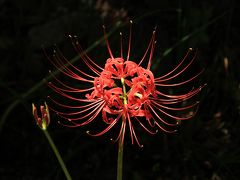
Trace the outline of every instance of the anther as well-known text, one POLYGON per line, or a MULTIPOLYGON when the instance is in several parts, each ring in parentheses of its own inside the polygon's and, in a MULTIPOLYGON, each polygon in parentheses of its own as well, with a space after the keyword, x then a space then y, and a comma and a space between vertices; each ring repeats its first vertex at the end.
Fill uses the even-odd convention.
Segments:
POLYGON ((140 98, 138 99, 142 99, 143 95, 139 93, 135 93, 134 96, 140 98))

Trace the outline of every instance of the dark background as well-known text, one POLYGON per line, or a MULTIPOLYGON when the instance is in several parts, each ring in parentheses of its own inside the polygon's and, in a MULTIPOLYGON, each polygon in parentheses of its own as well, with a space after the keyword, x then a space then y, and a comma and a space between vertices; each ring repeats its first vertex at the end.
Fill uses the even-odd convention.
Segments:
MULTIPOLYGON (((199 79, 198 84, 208 83, 198 98, 201 102, 197 116, 181 125, 176 135, 170 135, 159 132, 155 137, 141 132, 137 134, 145 148, 139 148, 136 144, 132 146, 127 133, 124 151, 124 179, 139 180, 168 180, 173 179, 196 180, 206 179, 215 180, 224 180, 239 179, 240 173, 240 148, 239 144, 240 112, 240 60, 238 59, 240 51, 239 14, 239 2, 232 0, 219 0, 199 1, 187 0, 169 1, 165 0, 117 1, 104 0, 92 1, 82 0, 62 1, 44 0, 36 1, 26 0, 18 1, 0 0, 0 110, 1 114, 0 127, 0 179, 65 179, 57 160, 44 135, 34 122, 31 112, 31 103, 41 105, 52 92, 42 80, 48 76, 48 70, 53 68, 42 51, 43 44, 50 56, 55 43, 69 59, 74 58, 76 54, 67 35, 72 34, 78 36, 84 48, 90 47, 97 40, 102 37, 102 23, 111 31, 120 22, 124 24, 111 35, 110 40, 114 53, 118 53, 120 31, 128 32, 128 22, 130 18, 134 20, 133 29, 132 58, 143 54, 154 27, 157 26, 157 45, 153 61, 153 71, 161 72, 179 62, 189 47, 198 48, 198 57, 192 70, 204 68, 204 72, 199 79)), ((73 179, 93 180, 98 179, 112 180, 116 179, 117 145, 109 141, 111 133, 98 138, 90 137, 84 132, 92 127, 67 128, 58 124, 59 117, 51 113, 51 123, 48 130, 62 155, 73 179)), ((107 54, 105 45, 101 42, 97 48, 92 49, 89 55, 99 63, 103 65, 107 54)))

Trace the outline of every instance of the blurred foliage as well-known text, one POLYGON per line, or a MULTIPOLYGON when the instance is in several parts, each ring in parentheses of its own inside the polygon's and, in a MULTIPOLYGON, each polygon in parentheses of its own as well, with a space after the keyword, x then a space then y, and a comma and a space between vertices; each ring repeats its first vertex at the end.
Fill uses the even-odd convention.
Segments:
MULTIPOLYGON (((105 0, 89 1, 85 0, 59 1, 47 0, 36 1, 24 0, 20 1, 6 0, 0 0, 0 20, 1 24, 0 35, 0 105, 1 109, 0 132, 1 151, 0 162, 0 179, 65 179, 55 157, 43 135, 35 124, 31 112, 31 103, 41 104, 51 92, 42 80, 48 76, 48 70, 53 68, 43 53, 42 46, 51 54, 53 45, 56 44, 69 59, 76 57, 67 34, 77 35, 84 48, 91 46, 95 41, 102 37, 101 25, 105 24, 109 31, 120 22, 127 23, 131 19, 135 20, 133 30, 132 59, 141 57, 154 27, 157 26, 157 45, 153 64, 155 73, 164 72, 170 69, 181 59, 189 47, 198 48, 198 53, 197 61, 192 71, 195 71, 201 67, 206 69, 199 82, 208 84, 201 94, 201 105, 197 116, 193 119, 182 124, 177 135, 171 135, 160 133, 153 137, 141 132, 137 133, 145 148, 133 147, 128 140, 125 145, 124 156, 124 179, 141 180, 168 180, 173 179, 196 180, 208 179, 213 180, 222 180, 239 179, 240 153, 239 122, 240 108, 240 78, 239 43, 240 39, 238 23, 239 17, 239 2, 233 0, 181 1, 154 0, 150 1, 143 0, 121 1, 105 0), (37 88, 26 94, 32 87, 37 88)), ((109 134, 101 138, 94 138, 87 136, 85 132, 89 127, 69 129, 58 124, 59 117, 52 113, 52 121, 49 127, 49 131, 65 160, 73 179, 107 179, 115 179, 116 173, 117 144, 112 144, 109 140, 109 134)), ((103 64, 106 58, 106 46, 101 43, 88 54, 100 64, 103 64)), ((119 30, 127 37, 128 26, 123 26, 111 35, 110 41, 115 53, 119 53, 119 30)))

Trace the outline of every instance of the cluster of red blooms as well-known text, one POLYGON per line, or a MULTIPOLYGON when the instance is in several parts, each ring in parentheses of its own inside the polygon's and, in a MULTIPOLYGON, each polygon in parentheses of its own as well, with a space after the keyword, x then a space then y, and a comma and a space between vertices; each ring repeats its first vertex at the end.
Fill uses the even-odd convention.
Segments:
POLYGON ((94 91, 92 91, 91 95, 87 94, 87 99, 97 99, 101 98, 105 102, 107 102, 102 109, 103 113, 103 120, 107 123, 112 123, 115 119, 108 118, 106 114, 118 114, 121 116, 129 117, 144 116, 148 119, 150 119, 150 113, 146 106, 149 96, 151 95, 156 97, 154 81, 154 77, 151 71, 138 66, 137 64, 131 61, 125 61, 121 58, 110 59, 111 58, 107 60, 104 70, 101 73, 100 77, 94 78, 94 91), (120 81, 123 87, 116 87, 116 81, 120 81), (128 93, 126 92, 127 86, 129 90, 130 89, 128 93))
POLYGON ((57 69, 67 76, 78 81, 91 84, 90 88, 77 88, 66 84, 54 76, 55 83, 50 82, 49 85, 54 91, 68 99, 80 104, 75 106, 62 103, 50 97, 51 101, 63 108, 63 111, 52 108, 50 108, 59 115, 73 124, 67 126, 74 127, 81 126, 91 123, 101 112, 103 121, 107 125, 105 129, 96 134, 88 133, 94 136, 99 136, 104 134, 114 127, 119 122, 122 124, 116 140, 120 140, 123 144, 127 124, 128 126, 132 142, 136 141, 139 146, 141 146, 136 135, 133 124, 137 123, 145 130, 151 134, 158 132, 153 128, 157 127, 163 131, 168 132, 175 132, 176 126, 180 120, 190 119, 195 115, 198 104, 196 101, 190 105, 182 106, 182 103, 199 93, 202 87, 194 88, 185 94, 177 95, 171 95, 162 92, 160 87, 173 87, 180 86, 191 81, 200 75, 202 71, 198 73, 194 76, 182 82, 172 84, 168 82, 179 76, 191 65, 195 58, 195 55, 186 65, 185 61, 192 50, 191 48, 181 62, 170 72, 156 79, 150 69, 155 45, 155 31, 154 31, 143 58, 137 63, 130 60, 131 32, 131 26, 130 28, 129 43, 127 57, 126 59, 123 58, 122 43, 122 36, 121 32, 121 53, 120 57, 114 57, 111 50, 104 27, 104 34, 108 50, 110 56, 107 60, 104 69, 96 64, 82 49, 76 37, 71 37, 73 45, 79 54, 83 63, 96 75, 94 76, 89 74, 78 68, 72 64, 65 58, 61 52, 57 50, 53 56, 53 59, 49 59, 57 69), (194 112, 187 116, 179 116, 173 115, 173 112, 187 111, 194 112), (141 67, 142 63, 147 59, 147 68, 141 67), (75 97, 80 93, 85 93, 85 98, 75 97), (169 122, 164 117, 171 119, 169 122), (71 112, 66 112, 67 108, 71 112))

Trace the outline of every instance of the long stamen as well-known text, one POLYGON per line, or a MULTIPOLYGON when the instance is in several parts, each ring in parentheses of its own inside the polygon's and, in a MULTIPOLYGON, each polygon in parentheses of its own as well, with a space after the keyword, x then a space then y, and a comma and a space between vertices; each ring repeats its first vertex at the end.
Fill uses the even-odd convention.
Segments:
POLYGON ((169 133, 174 133, 178 131, 176 130, 167 130, 160 125, 157 121, 155 121, 156 125, 164 132, 169 133))
POLYGON ((191 61, 179 72, 174 75, 170 76, 170 77, 165 79, 161 78, 161 79, 156 78, 155 81, 156 82, 162 82, 170 80, 180 75, 181 74, 192 64, 196 57, 197 53, 195 53, 195 54, 191 61))
POLYGON ((154 30, 150 41, 146 50, 142 58, 138 64, 139 67, 144 60, 149 50, 152 45, 152 44, 155 40, 155 35, 156 31, 154 30))
MULTIPOLYGON (((152 44, 149 58, 147 69, 150 69, 152 61, 152 59, 155 47, 156 41, 152 42, 152 44)), ((155 34, 153 35, 155 36, 155 34)), ((153 38, 155 39, 155 37, 153 38)))
POLYGON ((61 112, 56 110, 52 108, 50 109, 55 112, 60 116, 66 119, 71 121, 74 120, 80 120, 90 116, 99 109, 102 109, 99 107, 103 107, 104 103, 105 102, 101 102, 97 103, 94 105, 86 108, 86 109, 79 111, 70 113, 68 112, 61 112), (81 114, 82 114, 87 111, 90 111, 89 113, 88 113, 85 115, 80 117, 72 118, 68 117, 71 116, 81 114), (90 110, 93 110, 91 111, 90 110))
POLYGON ((104 70, 98 65, 92 61, 90 57, 86 54, 78 41, 77 36, 71 37, 73 36, 68 36, 71 38, 72 42, 72 44, 75 49, 76 50, 83 61, 93 72, 99 76, 100 75, 100 71, 104 70), (97 68, 100 70, 95 69, 97 68))
POLYGON ((185 61, 189 54, 192 50, 192 48, 189 48, 187 52, 187 53, 182 60, 181 62, 180 60, 180 62, 173 70, 166 74, 160 77, 156 78, 155 79, 155 80, 164 78, 169 75, 176 71, 183 63, 185 61))
POLYGON ((120 55, 122 59, 123 57, 123 51, 122 42, 123 44, 122 36, 122 32, 120 32, 120 55))
POLYGON ((57 51, 54 51, 53 57, 54 61, 54 63, 49 57, 50 62, 60 71, 64 74, 74 79, 87 82, 93 82, 93 80, 89 80, 80 76, 72 71, 63 61, 65 58, 60 55, 57 51))
POLYGON ((72 106, 64 104, 61 103, 52 98, 53 97, 48 96, 48 100, 49 99, 56 104, 62 107, 73 109, 78 109, 79 108, 80 109, 85 108, 90 106, 94 106, 93 105, 102 101, 104 101, 102 99, 96 100, 92 102, 91 102, 88 104, 80 106, 72 106))
POLYGON ((121 114, 119 114, 108 127, 102 131, 96 134, 91 134, 90 131, 87 131, 87 135, 88 134, 92 136, 100 136, 106 133, 107 132, 117 123, 121 116, 121 114))
POLYGON ((132 32, 132 25, 133 21, 131 19, 130 21, 130 25, 129 36, 128 49, 127 57, 126 61, 128 61, 130 56, 131 46, 132 32))
MULTIPOLYGON (((94 99, 86 99, 76 98, 66 93, 65 93, 58 88, 54 86, 50 86, 53 90, 64 97, 68 98, 69 99, 81 102, 92 102, 96 100, 97 99, 92 100, 94 99)), ((51 84, 52 83, 48 84, 51 85, 51 84)))
POLYGON ((155 104, 151 104, 154 105, 152 106, 156 108, 162 113, 173 119, 180 120, 186 120, 191 118, 195 115, 197 111, 195 111, 193 115, 190 115, 186 117, 180 117, 172 115, 168 113, 160 108, 158 108, 155 104))
MULTIPOLYGON (((73 68, 80 73, 90 78, 94 79, 95 77, 88 74, 82 71, 78 68, 75 66, 70 62, 69 61, 62 53, 57 47, 57 51, 60 56, 61 58, 62 56, 62 58, 67 64, 69 66, 73 68)), ((95 62, 94 64, 96 65, 95 62)))
POLYGON ((176 124, 169 123, 162 119, 153 108, 150 104, 149 106, 150 108, 156 117, 163 123, 169 126, 176 126, 176 124))
POLYGON ((64 92, 75 93, 85 92, 89 91, 94 90, 94 87, 89 88, 85 89, 81 89, 73 88, 69 86, 68 86, 60 81, 57 80, 59 79, 55 79, 55 80, 66 88, 68 89, 64 89, 56 86, 51 82, 48 82, 48 85, 51 87, 53 87, 59 90, 64 92))
POLYGON ((105 41, 107 45, 108 51, 111 58, 112 59, 114 59, 114 57, 111 50, 109 42, 107 37, 106 30, 105 26, 103 24, 102 28, 103 26, 103 29, 105 41))
POLYGON ((155 83, 155 85, 160 86, 165 86, 169 87, 182 85, 187 83, 193 80, 199 76, 204 70, 205 69, 202 70, 197 74, 191 78, 182 82, 179 83, 169 84, 155 83))
POLYGON ((136 117, 135 118, 138 122, 143 128, 145 130, 149 133, 153 135, 157 133, 158 131, 157 130, 154 132, 149 129, 136 117))
POLYGON ((130 132, 131 136, 132 144, 134 143, 133 137, 134 138, 139 146, 139 147, 143 147, 143 145, 141 145, 137 137, 134 129, 130 118, 129 114, 127 114, 127 117, 129 125, 130 132))
POLYGON ((162 108, 174 111, 180 111, 193 108, 194 107, 198 105, 200 103, 198 101, 195 103, 188 106, 180 107, 181 108, 176 108, 165 106, 161 104, 156 102, 157 101, 152 101, 152 103, 153 103, 161 108, 162 108))

